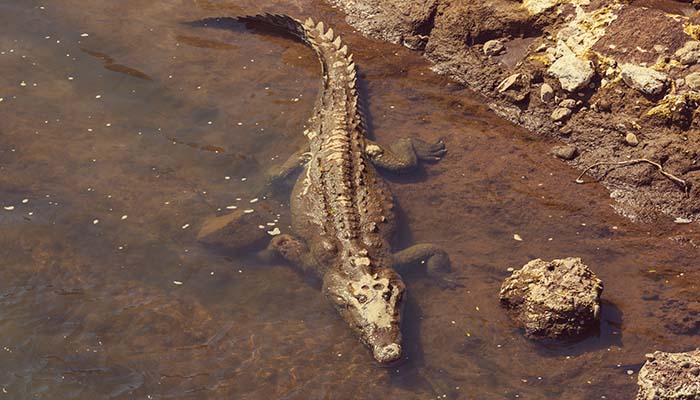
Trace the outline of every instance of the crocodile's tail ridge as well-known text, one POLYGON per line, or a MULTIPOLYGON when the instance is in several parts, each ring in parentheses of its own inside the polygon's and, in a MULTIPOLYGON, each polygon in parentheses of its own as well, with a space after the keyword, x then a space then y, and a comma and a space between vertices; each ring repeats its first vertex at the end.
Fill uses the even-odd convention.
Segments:
POLYGON ((266 24, 281 29, 297 37, 311 47, 318 54, 325 72, 340 72, 334 75, 344 76, 351 88, 355 89, 356 79, 356 67, 353 59, 353 55, 348 53, 348 48, 342 41, 340 36, 335 34, 332 28, 325 29, 323 22, 315 22, 309 17, 303 22, 287 15, 273 14, 266 13, 257 15, 237 17, 238 21, 266 24), (340 69, 342 66, 342 70, 330 71, 332 69, 340 69))

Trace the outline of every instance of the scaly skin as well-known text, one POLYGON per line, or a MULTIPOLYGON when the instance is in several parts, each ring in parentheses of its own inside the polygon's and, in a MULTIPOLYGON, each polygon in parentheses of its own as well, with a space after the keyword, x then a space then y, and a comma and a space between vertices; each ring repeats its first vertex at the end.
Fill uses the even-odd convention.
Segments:
POLYGON ((449 259, 444 251, 432 245, 423 244, 395 253, 391 251, 390 240, 395 230, 395 215, 391 193, 373 165, 395 171, 407 170, 416 166, 419 160, 439 160, 445 153, 444 143, 429 144, 415 138, 399 140, 387 150, 365 138, 363 119, 358 107, 355 65, 346 47, 331 29, 325 30, 322 22, 317 24, 310 19, 303 22, 287 16, 265 14, 237 19, 241 21, 280 28, 296 36, 315 50, 321 63, 323 75, 323 86, 305 134, 309 140, 309 146, 292 157, 274 177, 285 177, 298 167, 304 166, 291 194, 291 206, 294 236, 281 235, 274 238, 269 247, 291 262, 317 274, 323 280, 323 292, 331 300, 342 317, 372 351, 374 358, 381 363, 392 362, 401 357, 401 323, 405 286, 395 267, 421 260, 426 261, 429 273, 449 269, 449 259))

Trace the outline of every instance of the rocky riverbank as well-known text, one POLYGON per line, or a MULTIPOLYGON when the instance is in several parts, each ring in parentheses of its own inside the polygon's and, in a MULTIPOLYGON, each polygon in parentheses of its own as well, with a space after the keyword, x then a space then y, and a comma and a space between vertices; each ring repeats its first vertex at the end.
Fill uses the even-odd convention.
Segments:
POLYGON ((700 16, 691 3, 667 0, 612 1, 506 0, 481 1, 465 0, 328 0, 346 12, 348 22, 367 35, 403 45, 421 52, 434 63, 434 70, 452 77, 485 95, 490 107, 499 114, 539 135, 556 137, 565 143, 552 149, 554 155, 585 171, 587 175, 580 182, 599 180, 610 190, 618 211, 633 219, 650 220, 664 213, 682 222, 700 219, 700 138, 699 132, 700 72, 700 16))

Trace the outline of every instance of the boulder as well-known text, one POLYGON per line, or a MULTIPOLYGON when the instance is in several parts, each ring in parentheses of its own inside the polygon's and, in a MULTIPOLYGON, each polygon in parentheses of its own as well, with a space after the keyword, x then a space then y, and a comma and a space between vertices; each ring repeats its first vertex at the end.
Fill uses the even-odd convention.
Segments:
POLYGON ((650 96, 656 96, 660 95, 665 91, 668 81, 667 75, 663 73, 650 68, 640 66, 632 64, 624 64, 620 67, 622 80, 630 87, 650 96))
POLYGON ((603 290, 603 284, 589 268, 583 264, 580 258, 565 258, 549 262, 537 259, 531 261, 504 281, 500 293, 500 302, 509 312, 516 324, 523 328, 527 337, 535 339, 573 337, 580 335, 594 326, 599 317, 600 303, 600 296, 603 290))
POLYGON ((547 72, 552 76, 558 79, 562 88, 569 92, 576 92, 588 85, 595 72, 591 62, 577 57, 572 51, 565 54, 554 62, 549 68, 547 72))
POLYGON ((638 400, 700 400, 700 349, 694 351, 683 353, 668 353, 657 351, 652 354, 646 354, 647 360, 640 370, 637 381, 639 388, 636 398, 638 400))

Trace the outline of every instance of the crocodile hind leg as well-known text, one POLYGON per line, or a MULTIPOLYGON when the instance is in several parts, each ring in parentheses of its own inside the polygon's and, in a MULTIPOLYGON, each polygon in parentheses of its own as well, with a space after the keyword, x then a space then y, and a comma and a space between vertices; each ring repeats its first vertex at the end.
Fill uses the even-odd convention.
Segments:
POLYGON ((404 138, 396 141, 387 148, 369 140, 366 141, 365 151, 374 165, 387 170, 395 172, 401 172, 410 170, 416 167, 420 161, 439 161, 446 153, 445 143, 441 140, 434 143, 429 143, 417 138, 404 138))
POLYGON ((393 254, 393 259, 394 265, 397 269, 403 267, 419 262, 426 265, 426 271, 428 275, 434 278, 440 287, 452 289, 459 285, 445 277, 451 271, 451 267, 449 257, 445 251, 439 247, 432 244, 427 244, 417 244, 400 251, 393 254))

